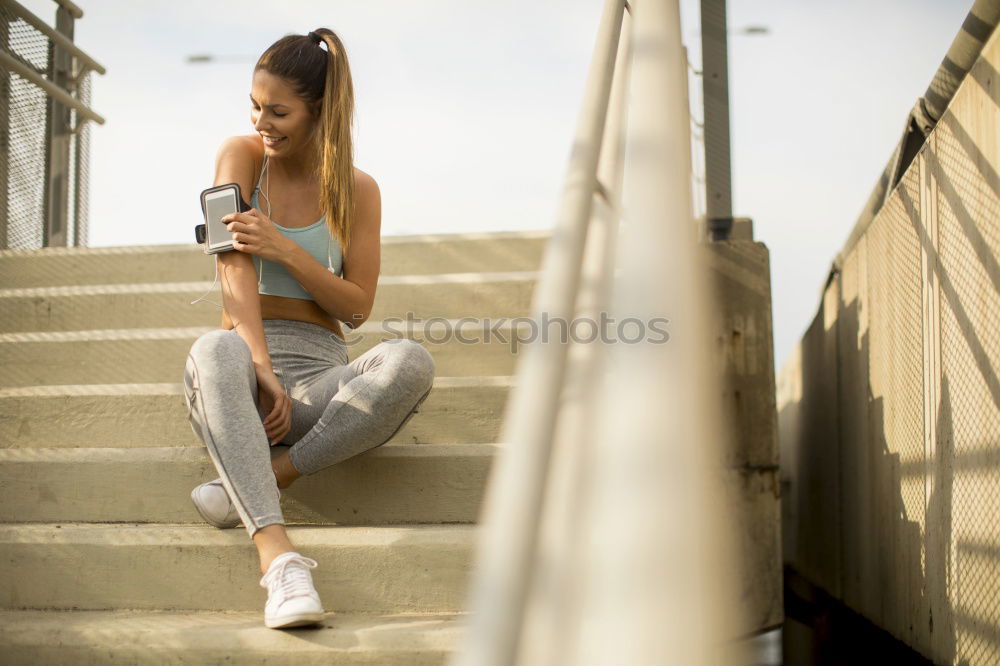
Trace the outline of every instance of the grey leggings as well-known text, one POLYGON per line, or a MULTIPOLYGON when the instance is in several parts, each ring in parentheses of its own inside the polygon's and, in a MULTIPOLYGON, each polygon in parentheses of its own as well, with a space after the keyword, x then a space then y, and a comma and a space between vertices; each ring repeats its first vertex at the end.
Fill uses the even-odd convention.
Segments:
MULTIPOLYGON (((305 476, 385 443, 400 429, 431 390, 434 376, 434 361, 428 351, 410 339, 385 340, 349 363, 346 342, 320 325, 290 320, 263 320, 266 341, 274 371, 292 400, 291 429, 282 443, 291 443, 289 453, 292 466, 305 476)), ((270 445, 263 426, 264 413, 259 403, 257 384, 249 348, 236 331, 219 329, 203 334, 193 343, 187 359, 183 380, 189 419, 196 434, 203 440, 225 487, 252 539, 257 530, 271 524, 284 524, 275 477, 272 470, 270 445)))

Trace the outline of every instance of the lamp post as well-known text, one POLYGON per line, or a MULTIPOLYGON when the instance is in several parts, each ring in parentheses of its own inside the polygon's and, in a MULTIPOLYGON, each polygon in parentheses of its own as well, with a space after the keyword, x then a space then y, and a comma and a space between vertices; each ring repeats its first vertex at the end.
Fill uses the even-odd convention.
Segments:
POLYGON ((731 162, 728 73, 728 52, 726 10, 726 0, 701 0, 702 66, 706 204, 706 220, 708 236, 711 240, 726 240, 732 227, 731 162))
MULTIPOLYGON (((728 70, 728 34, 726 12, 726 0, 701 0, 702 82, 703 87, 706 217, 707 231, 709 240, 726 240, 733 226, 731 172, 730 117, 728 70)), ((732 32, 736 34, 761 35, 771 32, 766 26, 752 25, 732 32)))

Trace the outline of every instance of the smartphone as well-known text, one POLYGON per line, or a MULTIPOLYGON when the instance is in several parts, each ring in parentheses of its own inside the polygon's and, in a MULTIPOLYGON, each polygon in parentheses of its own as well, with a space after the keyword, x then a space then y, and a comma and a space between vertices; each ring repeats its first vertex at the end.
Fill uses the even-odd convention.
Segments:
POLYGON ((206 241, 205 254, 211 254, 233 250, 234 243, 225 223, 220 220, 223 216, 243 210, 242 199, 238 183, 229 183, 204 190, 201 194, 201 200, 206 226, 206 241))

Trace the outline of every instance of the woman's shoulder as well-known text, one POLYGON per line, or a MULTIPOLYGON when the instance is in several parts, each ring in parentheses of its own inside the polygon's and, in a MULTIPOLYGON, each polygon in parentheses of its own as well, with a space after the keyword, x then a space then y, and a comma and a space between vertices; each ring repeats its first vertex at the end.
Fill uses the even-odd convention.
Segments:
POLYGON ((244 147, 244 149, 257 153, 263 154, 263 143, 259 134, 253 133, 252 134, 236 135, 227 137, 222 144, 231 144, 244 147))
POLYGON ((377 186, 376 182, 373 176, 362 170, 356 166, 353 167, 355 180, 355 184, 359 186, 377 186))
POLYGON ((367 202, 379 196, 379 187, 374 177, 355 166, 354 169, 355 193, 359 200, 367 202))
POLYGON ((216 160, 216 171, 217 181, 226 182, 236 182, 240 184, 242 189, 249 190, 242 193, 245 199, 249 199, 249 192, 256 184, 256 179, 263 162, 264 153, 263 144, 257 134, 231 136, 225 139, 221 144, 218 150, 216 160))
POLYGON ((248 135, 237 135, 228 137, 220 144, 219 152, 229 152, 234 153, 242 157, 251 158, 258 162, 262 161, 264 152, 263 143, 258 134, 252 134, 248 135))
POLYGON ((264 142, 260 140, 260 136, 256 134, 239 134, 241 135, 228 137, 219 148, 220 153, 226 152, 259 168, 264 161, 264 142))

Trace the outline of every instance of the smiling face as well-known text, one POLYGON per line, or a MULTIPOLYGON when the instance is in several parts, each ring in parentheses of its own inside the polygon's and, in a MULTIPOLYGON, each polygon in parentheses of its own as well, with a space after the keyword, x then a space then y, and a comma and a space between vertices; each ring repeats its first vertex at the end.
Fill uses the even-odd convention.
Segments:
POLYGON ((298 95, 286 80, 262 69, 254 72, 251 93, 251 120, 256 131, 263 137, 266 156, 283 158, 301 155, 307 158, 315 148, 315 135, 319 125, 317 116, 306 102, 298 95))

